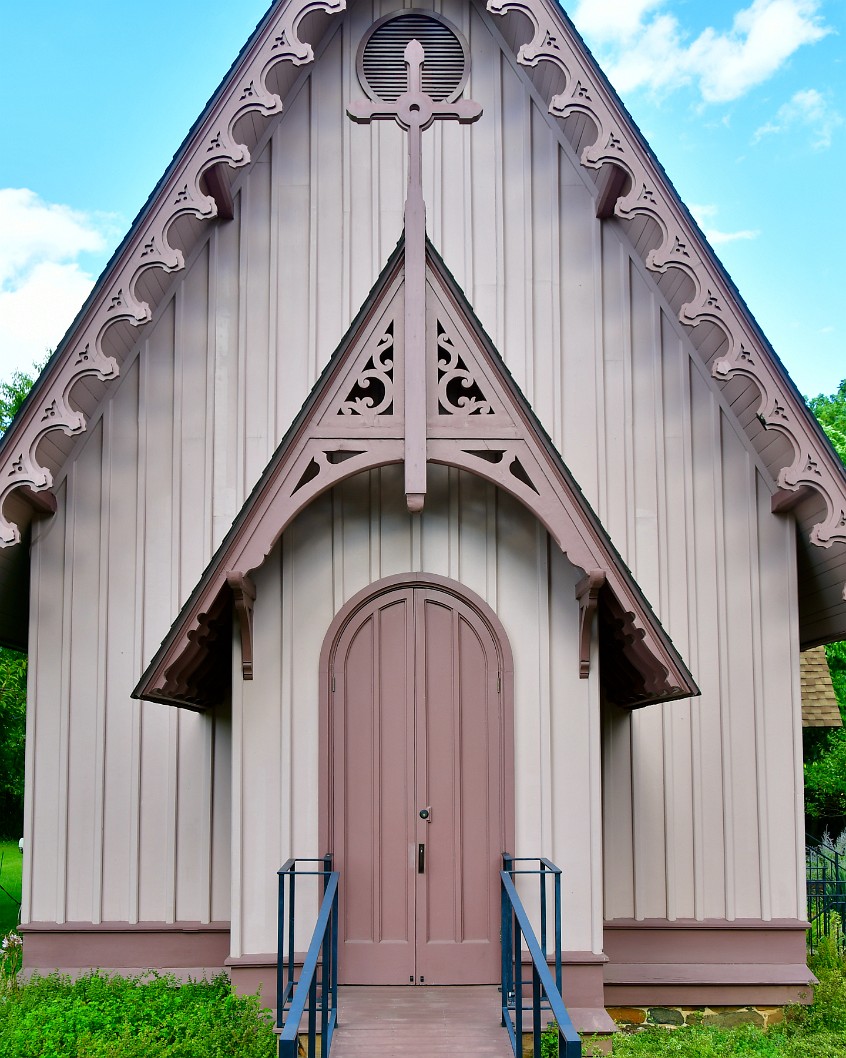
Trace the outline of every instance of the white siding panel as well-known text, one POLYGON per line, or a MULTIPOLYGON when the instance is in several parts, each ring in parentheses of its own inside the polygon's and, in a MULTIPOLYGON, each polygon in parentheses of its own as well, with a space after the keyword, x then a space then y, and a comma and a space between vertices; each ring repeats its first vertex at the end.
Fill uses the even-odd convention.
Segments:
POLYGON ((137 792, 132 783, 132 766, 134 737, 141 705, 128 698, 135 674, 136 643, 135 600, 137 590, 134 543, 137 513, 135 489, 125 487, 137 473, 138 443, 138 369, 136 361, 112 402, 107 426, 110 443, 105 454, 104 470, 109 486, 108 524, 107 651, 105 658, 106 743, 103 806, 102 919, 106 921, 130 921, 137 910, 130 904, 129 880, 133 860, 131 846, 133 823, 138 811, 137 792))
MULTIPOLYGON (((36 530, 32 606, 39 619, 32 646, 34 708, 29 719, 33 769, 27 811, 32 877, 26 912, 35 920, 225 918, 236 903, 234 951, 267 950, 272 887, 281 856, 315 851, 316 656, 323 630, 345 600, 377 578, 418 568, 456 578, 486 598, 502 617, 518 657, 518 851, 572 857, 579 880, 568 897, 586 924, 577 945, 597 946, 599 825, 583 808, 595 804, 600 769, 598 695, 594 681, 575 681, 573 573, 529 515, 489 486, 441 467, 432 468, 426 511, 413 519, 404 508, 401 468, 388 468, 324 496, 287 534, 274 562, 258 574, 257 679, 250 687, 235 680, 232 706, 211 717, 182 717, 165 707, 130 702, 128 695, 374 282, 401 233, 406 142, 393 123, 352 124, 343 113, 357 87, 353 53, 368 22, 395 4, 355 5, 235 182, 235 220, 212 224, 124 365, 108 414, 80 438, 68 471, 57 477, 59 514, 36 530), (230 875, 229 785, 238 808, 264 797, 261 819, 233 819, 231 838, 239 863, 230 875), (261 740, 252 724, 264 716, 270 737, 261 740)), ((423 135, 429 234, 694 673, 704 693, 696 700, 624 715, 606 707, 601 723, 606 916, 734 917, 801 913, 795 670, 794 548, 789 521, 768 514, 770 482, 615 221, 597 222, 583 173, 512 56, 502 54, 486 13, 446 0, 441 9, 468 32, 475 60, 469 94, 485 107, 478 124, 431 129, 423 135)))
POLYGON ((63 569, 66 549, 67 486, 63 483, 57 490, 58 509, 55 518, 37 523, 34 542, 39 558, 33 569, 34 580, 32 591, 38 623, 35 641, 30 643, 31 668, 35 668, 35 682, 28 687, 27 739, 32 745, 32 770, 28 773, 27 793, 32 822, 30 831, 25 837, 32 886, 28 898, 29 921, 64 921, 64 886, 65 864, 60 851, 64 845, 67 817, 61 812, 64 798, 62 761, 67 737, 63 720, 62 680, 64 665, 56 656, 56 644, 62 643, 65 626, 63 569), (33 693, 38 696, 33 710, 33 693))
MULTIPOLYGON (((511 498, 464 474, 435 467, 425 513, 415 517, 402 510, 402 474, 396 467, 352 478, 322 498, 297 519, 257 576, 256 620, 268 625, 256 647, 255 680, 244 687, 241 827, 244 834, 243 951, 267 951, 274 942, 275 869, 289 854, 316 855, 317 812, 319 711, 318 686, 320 649, 333 615, 360 587, 361 576, 351 580, 348 572, 365 563, 373 580, 410 570, 396 561, 409 554, 415 525, 420 523, 424 572, 457 577, 496 606, 515 654, 515 725, 517 796, 517 854, 536 855, 544 847, 567 869, 566 897, 571 913, 568 946, 584 951, 601 942, 601 910, 591 894, 591 877, 582 853, 593 832, 599 841, 599 798, 598 693, 595 681, 579 680, 575 639, 579 615, 574 593, 576 573, 532 516, 511 498), (488 550, 495 555, 495 598, 484 557, 488 550), (267 758, 281 721, 281 743, 273 751, 281 765, 277 770, 267 758), (276 838, 271 833, 277 805, 282 804, 282 822, 276 838), (555 809, 559 800, 577 809, 563 814, 555 809), (593 755, 581 750, 585 736, 592 738, 593 755), (284 659, 281 677, 272 654, 274 650, 284 659), (384 529, 375 544, 371 527, 374 522, 384 529), (382 512, 387 510, 391 533, 385 534, 382 512), (496 533, 489 533, 489 513, 495 517, 496 533), (333 571, 341 567, 346 575, 339 580, 333 571), (466 568, 461 556, 473 555, 466 568)), ((593 868, 598 879, 601 865, 597 857, 593 868)))
POLYGON ((95 835, 102 825, 94 810, 102 780, 102 754, 95 751, 102 736, 102 719, 98 714, 101 663, 99 635, 100 563, 101 530, 108 530, 108 520, 100 518, 100 468, 102 460, 102 430, 97 426, 92 431, 92 436, 76 463, 72 491, 68 495, 69 519, 74 547, 74 562, 70 570, 70 620, 74 629, 77 648, 69 668, 67 768, 67 814, 75 822, 73 838, 67 845, 66 917, 71 921, 88 921, 99 911, 94 906, 96 876, 99 882, 99 863, 95 863, 95 835))

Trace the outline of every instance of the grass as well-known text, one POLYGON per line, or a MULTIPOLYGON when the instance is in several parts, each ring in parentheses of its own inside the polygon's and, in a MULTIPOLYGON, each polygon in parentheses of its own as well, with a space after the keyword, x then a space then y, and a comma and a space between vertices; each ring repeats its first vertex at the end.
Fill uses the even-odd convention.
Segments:
POLYGON ((846 1058, 846 961, 831 948, 810 959, 810 966, 819 979, 813 1005, 788 1008, 784 1022, 767 1030, 749 1026, 730 1029, 687 1027, 671 1030, 654 1028, 628 1035, 621 1034, 614 1039, 614 1058, 749 1058, 846 1058))
POLYGON ((260 1010, 257 997, 237 997, 223 974, 213 981, 181 983, 168 976, 149 974, 134 979, 102 975, 96 972, 72 981, 57 974, 34 978, 24 986, 12 982, 0 990, 0 1053, 5 1058, 165 1058, 275 1058, 276 1042, 269 1014, 260 1010))
POLYGON ((19 904, 21 897, 22 860, 17 841, 0 841, 0 900, 0 936, 15 929, 18 923, 19 904))

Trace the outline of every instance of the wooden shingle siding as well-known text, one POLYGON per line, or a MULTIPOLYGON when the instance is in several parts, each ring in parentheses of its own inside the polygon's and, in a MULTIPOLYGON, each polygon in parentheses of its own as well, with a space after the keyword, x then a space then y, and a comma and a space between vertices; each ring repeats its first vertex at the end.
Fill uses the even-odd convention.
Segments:
POLYGON ((836 698, 824 647, 817 647, 803 652, 800 659, 801 673, 802 715, 804 727, 843 727, 839 706, 836 698))

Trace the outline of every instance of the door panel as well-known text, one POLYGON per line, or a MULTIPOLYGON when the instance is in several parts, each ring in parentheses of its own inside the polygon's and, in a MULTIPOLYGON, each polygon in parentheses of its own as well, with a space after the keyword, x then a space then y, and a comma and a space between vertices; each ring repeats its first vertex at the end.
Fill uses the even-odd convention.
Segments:
POLYGON ((413 789, 407 781, 413 770, 414 745, 412 684, 407 675, 413 656, 413 615, 409 591, 385 596, 341 636, 336 655, 334 736, 336 865, 342 871, 341 910, 343 957, 341 964, 343 980, 370 983, 408 981, 415 973, 414 880, 407 868, 409 843, 413 840, 413 789))
POLYGON ((498 647, 489 628, 470 607, 447 591, 421 586, 396 588, 363 605, 341 632, 333 657, 333 826, 336 861, 341 873, 341 925, 340 980, 345 983, 488 983, 498 980, 499 861, 504 841, 502 793, 503 751, 498 647), (424 871, 419 873, 418 848, 425 845, 424 871), (430 808, 430 822, 419 818, 422 808, 430 808))

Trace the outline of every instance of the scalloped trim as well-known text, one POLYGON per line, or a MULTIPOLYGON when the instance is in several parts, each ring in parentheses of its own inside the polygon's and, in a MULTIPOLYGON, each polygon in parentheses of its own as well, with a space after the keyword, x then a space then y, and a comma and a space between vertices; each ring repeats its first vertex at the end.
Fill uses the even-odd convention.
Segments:
POLYGON ((85 416, 71 407, 70 398, 74 386, 88 375, 107 382, 119 376, 118 362, 103 351, 103 340, 108 329, 120 321, 139 328, 152 319, 152 306, 135 295, 139 278, 149 269, 158 268, 169 274, 185 268, 184 254, 169 243, 169 232, 181 216, 210 221, 219 215, 216 200, 201 189, 201 177, 216 165, 227 164, 235 169, 251 162, 248 147, 238 142, 233 129, 246 113, 257 112, 267 117, 282 111, 282 100, 265 86, 268 74, 278 62, 306 65, 314 60, 313 46, 299 39, 299 26, 305 16, 318 9, 333 14, 346 10, 346 0, 289 0, 265 31, 260 45, 234 79, 231 88, 204 119, 193 144, 164 186, 153 209, 138 227, 127 250, 64 351, 38 401, 31 404, 14 432, 14 441, 0 467, 0 546, 16 545, 21 539, 19 527, 2 514, 6 499, 15 490, 27 486, 36 492, 52 487, 52 473, 39 463, 35 453, 43 437, 56 429, 73 436, 87 430, 85 416))
POLYGON ((792 444, 794 461, 779 471, 777 485, 793 493, 806 485, 824 499, 827 516, 810 530, 811 543, 826 548, 836 542, 846 544, 846 489, 842 467, 827 449, 822 448, 804 403, 798 400, 723 278, 701 236, 642 147, 637 136, 587 56, 579 52, 561 18, 542 0, 487 0, 487 10, 498 16, 515 10, 528 18, 534 28, 533 38, 518 49, 517 61, 530 68, 547 61, 553 64, 566 76, 566 89, 549 100, 549 113, 562 119, 578 114, 589 118, 597 129, 594 141, 582 150, 581 165, 598 170, 607 163, 624 171, 629 176, 628 192, 615 200, 614 213, 625 220, 644 215, 657 223, 663 237, 659 246, 648 253, 644 263, 652 272, 663 273, 672 268, 681 271, 694 286, 694 296, 679 310, 679 321, 692 328, 707 320, 717 326, 725 337, 726 351, 712 366, 713 377, 724 383, 739 374, 751 380, 760 392, 758 416, 765 428, 778 431, 792 444))

